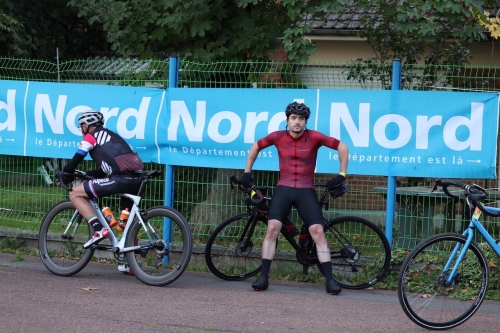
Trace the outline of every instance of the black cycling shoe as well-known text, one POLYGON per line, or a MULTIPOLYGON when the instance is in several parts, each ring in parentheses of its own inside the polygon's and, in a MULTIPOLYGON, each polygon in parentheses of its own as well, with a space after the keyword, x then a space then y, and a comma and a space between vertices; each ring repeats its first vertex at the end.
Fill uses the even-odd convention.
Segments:
POLYGON ((341 288, 337 281, 334 279, 332 279, 326 282, 326 292, 332 295, 337 295, 341 292, 341 288))
POLYGON ((269 282, 268 284, 268 279, 262 276, 261 276, 252 284, 252 288, 256 291, 258 291, 267 290, 268 288, 269 282))

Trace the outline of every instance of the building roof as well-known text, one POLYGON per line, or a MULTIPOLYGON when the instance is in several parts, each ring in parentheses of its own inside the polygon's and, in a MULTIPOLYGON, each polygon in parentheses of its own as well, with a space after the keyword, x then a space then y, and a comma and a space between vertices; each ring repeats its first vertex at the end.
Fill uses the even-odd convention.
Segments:
POLYGON ((363 15, 368 14, 368 10, 360 9, 357 5, 350 3, 343 5, 343 8, 337 13, 325 13, 324 20, 313 20, 310 14, 306 19, 306 22, 311 25, 312 29, 311 34, 326 35, 356 35, 363 26, 361 19, 363 15))
MULTIPOLYGON (((311 14, 307 16, 305 22, 312 26, 312 31, 308 34, 313 35, 349 36, 355 36, 363 27, 363 23, 361 19, 364 15, 370 14, 370 9, 361 9, 352 1, 344 5, 338 13, 326 12, 322 20, 313 19, 311 14)), ((500 0, 499 0, 497 8, 489 10, 491 16, 500 16, 500 0)))

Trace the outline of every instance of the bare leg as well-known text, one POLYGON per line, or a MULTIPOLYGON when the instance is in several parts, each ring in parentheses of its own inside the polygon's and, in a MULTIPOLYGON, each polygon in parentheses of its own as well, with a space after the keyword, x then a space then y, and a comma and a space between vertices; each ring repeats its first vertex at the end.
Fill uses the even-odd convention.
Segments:
POLYGON ((266 290, 268 287, 268 279, 270 267, 276 251, 276 241, 282 226, 281 222, 277 220, 269 220, 266 235, 262 247, 262 267, 261 276, 252 284, 252 288, 257 291, 266 290))
POLYGON ((70 199, 75 206, 78 211, 87 219, 93 215, 95 215, 95 212, 91 205, 85 200, 89 198, 84 189, 83 184, 78 185, 73 187, 69 194, 70 199))
POLYGON ((265 238, 263 242, 262 249, 262 258, 271 260, 274 258, 276 250, 276 241, 282 227, 282 223, 279 221, 274 219, 268 221, 268 226, 265 238))
POLYGON ((341 292, 341 288, 337 281, 333 277, 332 273, 331 256, 327 241, 324 232, 323 226, 319 224, 316 224, 309 227, 309 231, 316 245, 318 259, 321 264, 325 276, 326 284, 326 291, 330 294, 337 295, 341 292))
POLYGON ((330 252, 324 232, 323 226, 319 224, 316 224, 309 227, 309 231, 316 245, 317 252, 318 258, 320 263, 326 262, 330 262, 331 260, 330 252))

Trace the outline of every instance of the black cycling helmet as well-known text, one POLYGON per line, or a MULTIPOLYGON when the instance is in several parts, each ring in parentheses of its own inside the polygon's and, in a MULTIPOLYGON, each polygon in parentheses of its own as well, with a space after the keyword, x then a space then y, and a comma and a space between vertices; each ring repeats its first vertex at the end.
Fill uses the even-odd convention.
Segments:
POLYGON ((297 115, 305 117, 306 121, 310 116, 310 109, 305 104, 296 102, 293 102, 288 105, 285 112, 287 118, 292 114, 297 114, 297 115))
POLYGON ((88 110, 90 111, 85 111, 81 113, 78 119, 78 120, 79 125, 85 124, 89 126, 99 123, 104 124, 104 116, 98 111, 92 110, 88 110))

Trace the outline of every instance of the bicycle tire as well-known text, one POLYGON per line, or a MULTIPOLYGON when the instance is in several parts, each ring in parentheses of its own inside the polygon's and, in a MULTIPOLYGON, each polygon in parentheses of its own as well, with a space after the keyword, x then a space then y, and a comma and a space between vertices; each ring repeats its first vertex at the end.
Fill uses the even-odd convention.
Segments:
MULTIPOLYGON (((77 212, 73 203, 69 200, 65 200, 58 203, 51 208, 44 217, 39 230, 38 239, 38 248, 41 259, 46 268, 54 274, 61 276, 71 276, 81 271, 89 262, 94 252, 94 249, 84 249, 83 244, 88 241, 93 232, 92 228, 83 217, 77 212), (71 218, 76 213, 77 218, 83 223, 79 223, 74 238, 63 237, 63 234, 71 218)), ((72 233, 73 227, 67 232, 72 233)))
MULTIPOLYGON (((443 330, 458 326, 470 318, 479 308, 485 297, 488 286, 489 268, 486 258, 480 248, 472 241, 458 269, 456 277, 451 285, 447 286, 443 283, 448 275, 442 275, 444 266, 450 257, 451 252, 457 244, 465 244, 466 238, 458 234, 445 233, 432 236, 420 242, 410 253, 403 262, 398 279, 398 296, 400 304, 407 316, 416 324, 427 329, 436 329, 443 330)), ((452 265, 456 262, 454 258, 452 265)))
MULTIPOLYGON (((383 231, 372 222, 360 217, 352 216, 342 216, 327 222, 325 229, 325 234, 330 249, 332 260, 332 270, 333 276, 343 288, 352 289, 363 289, 374 285, 384 278, 388 271, 390 266, 391 256, 391 251, 389 243, 383 231), (345 255, 349 253, 349 258, 345 255)), ((317 267, 324 276, 323 267, 318 260, 317 267)), ((315 254, 316 250, 315 246, 311 246, 311 255, 315 254)))
POLYGON ((187 267, 191 258, 193 246, 192 234, 187 221, 183 215, 173 208, 164 206, 157 206, 148 209, 140 214, 145 224, 149 223, 155 230, 157 234, 153 234, 148 228, 148 235, 144 230, 141 224, 137 219, 132 222, 133 223, 126 237, 126 246, 131 247, 136 245, 146 246, 151 243, 148 236, 153 237, 157 236, 156 242, 161 246, 159 247, 140 250, 126 253, 127 262, 135 277, 145 284, 153 286, 164 286, 173 282, 181 276, 187 267), (166 219, 170 219, 170 228, 164 229, 166 219))
MULTIPOLYGON (((242 248, 243 245, 242 240, 246 238, 245 229, 249 218, 254 218, 246 213, 243 213, 238 215, 231 217, 218 225, 210 235, 205 248, 205 257, 206 263, 210 271, 216 276, 222 279, 232 281, 241 281, 258 274, 262 268, 262 240, 256 244, 252 242, 249 248, 242 248)), ((258 222, 251 238, 254 239, 257 232, 263 239, 267 229, 267 220, 257 215, 258 222)))

